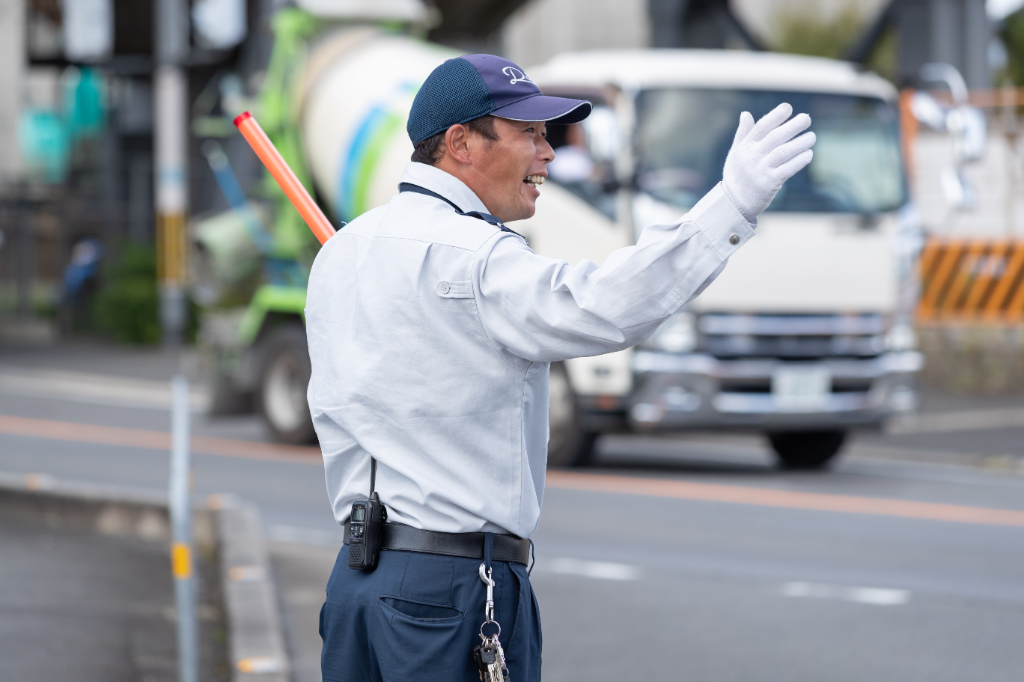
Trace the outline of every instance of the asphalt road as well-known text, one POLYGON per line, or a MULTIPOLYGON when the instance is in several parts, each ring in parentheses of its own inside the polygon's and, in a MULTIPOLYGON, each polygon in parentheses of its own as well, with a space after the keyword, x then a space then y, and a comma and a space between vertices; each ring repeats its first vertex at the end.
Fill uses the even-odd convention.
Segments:
MULTIPOLYGON (((937 409, 960 416, 921 423, 898 436, 868 435, 855 440, 831 472, 797 474, 775 472, 764 444, 754 437, 610 438, 602 442, 599 466, 585 472, 552 473, 536 543, 537 563, 533 575, 545 628, 545 680, 675 679, 728 681, 1021 680, 1024 660, 1024 469, 1024 421, 1015 418, 1024 400, 974 401, 939 397, 937 409)), ((0 471, 37 474, 110 485, 163 489, 167 481, 167 455, 158 441, 170 421, 152 384, 113 384, 76 392, 77 371, 157 380, 174 369, 173 359, 138 356, 120 362, 101 353, 44 364, 39 353, 4 356, 0 353, 0 415, 0 471)), ((322 469, 311 452, 238 447, 238 442, 262 439, 252 417, 212 420, 196 414, 194 432, 206 439, 194 457, 196 493, 235 493, 258 503, 267 526, 297 680, 318 680, 316 621, 321 591, 340 539, 325 498, 322 469)))

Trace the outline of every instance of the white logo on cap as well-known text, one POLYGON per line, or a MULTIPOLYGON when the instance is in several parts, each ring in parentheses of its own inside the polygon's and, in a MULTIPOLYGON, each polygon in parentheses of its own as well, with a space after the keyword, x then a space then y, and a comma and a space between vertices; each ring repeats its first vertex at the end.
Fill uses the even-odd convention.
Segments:
POLYGON ((507 66, 502 69, 502 71, 505 75, 511 77, 510 84, 514 85, 519 82, 533 82, 521 71, 515 67, 507 66))

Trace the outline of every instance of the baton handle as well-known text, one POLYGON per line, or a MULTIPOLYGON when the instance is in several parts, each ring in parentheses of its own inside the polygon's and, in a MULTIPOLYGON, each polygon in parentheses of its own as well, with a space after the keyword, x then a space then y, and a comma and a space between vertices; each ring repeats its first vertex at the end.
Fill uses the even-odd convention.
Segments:
POLYGON ((316 237, 323 244, 336 233, 335 229, 305 188, 250 112, 246 111, 234 119, 234 124, 242 134, 316 237))

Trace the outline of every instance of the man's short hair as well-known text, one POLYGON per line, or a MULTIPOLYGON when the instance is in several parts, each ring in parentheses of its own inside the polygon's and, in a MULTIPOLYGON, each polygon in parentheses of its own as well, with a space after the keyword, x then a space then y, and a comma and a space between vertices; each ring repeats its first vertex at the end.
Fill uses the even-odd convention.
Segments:
MULTIPOLYGON (((426 139, 416 146, 411 157, 411 161, 434 166, 440 161, 443 156, 445 147, 445 130, 426 139)), ((491 141, 495 141, 499 138, 495 128, 493 115, 485 115, 462 124, 470 131, 491 141)))

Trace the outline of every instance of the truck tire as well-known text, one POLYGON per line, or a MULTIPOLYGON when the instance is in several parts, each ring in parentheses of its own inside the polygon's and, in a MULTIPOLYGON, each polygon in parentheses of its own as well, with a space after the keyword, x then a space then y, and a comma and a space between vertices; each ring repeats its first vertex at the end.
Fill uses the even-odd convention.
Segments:
POLYGON ((823 431, 789 432, 768 433, 768 437, 777 457, 780 468, 791 470, 816 470, 824 468, 827 464, 839 451, 846 437, 846 432, 842 430, 827 430, 823 431))
POLYGON ((582 415, 563 362, 551 364, 549 384, 549 417, 550 437, 548 447, 548 467, 582 467, 592 463, 595 445, 599 434, 582 429, 582 415))
POLYGON ((311 367, 304 328, 297 324, 286 324, 273 329, 260 345, 260 371, 256 394, 257 409, 272 438, 277 442, 296 445, 314 443, 316 438, 306 398, 306 393, 311 373, 311 367))

